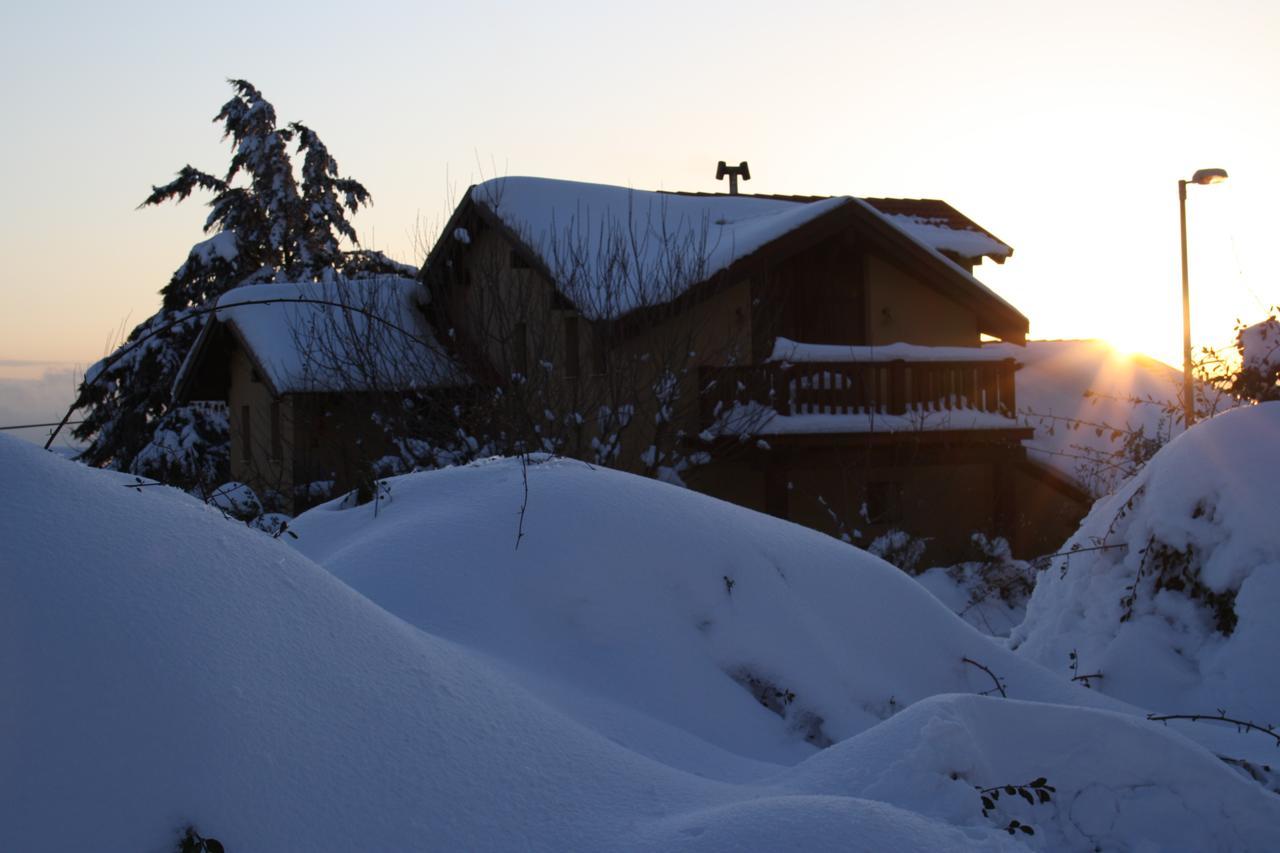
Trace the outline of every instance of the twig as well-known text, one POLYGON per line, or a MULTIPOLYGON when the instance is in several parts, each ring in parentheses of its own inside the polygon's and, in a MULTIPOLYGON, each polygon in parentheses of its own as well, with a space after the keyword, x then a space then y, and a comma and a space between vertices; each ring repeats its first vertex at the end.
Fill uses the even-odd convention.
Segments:
POLYGON ((1165 722, 1169 720, 1184 720, 1197 721, 1204 720, 1225 722, 1236 726, 1239 731, 1256 731, 1270 736, 1275 739, 1278 747, 1280 747, 1280 732, 1277 733, 1275 724, 1265 726, 1248 721, 1232 718, 1227 716, 1224 709, 1218 709, 1218 714, 1167 714, 1163 715, 1147 714, 1147 720, 1165 722))
POLYGON ((524 536, 524 521, 527 508, 529 491, 528 486, 528 457, 527 452, 522 452, 520 456, 523 485, 523 493, 522 502, 519 510, 518 523, 515 544, 515 550, 518 550, 521 541, 524 536))
MULTIPOLYGON (((1003 698, 1007 698, 1007 694, 1001 680, 986 666, 978 662, 967 657, 963 657, 962 662, 969 664, 985 672, 992 680, 995 686, 993 689, 998 691, 1003 698)), ((988 695, 994 691, 988 690, 978 695, 988 695)))

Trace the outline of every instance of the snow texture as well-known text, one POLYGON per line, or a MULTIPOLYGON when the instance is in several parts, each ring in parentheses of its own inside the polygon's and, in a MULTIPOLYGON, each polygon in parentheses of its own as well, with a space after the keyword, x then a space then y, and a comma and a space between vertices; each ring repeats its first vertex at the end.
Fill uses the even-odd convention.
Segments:
POLYGON ((230 325, 276 394, 307 392, 341 392, 421 388, 455 384, 463 381, 463 374, 436 339, 421 308, 422 287, 410 279, 385 277, 320 283, 257 284, 234 289, 219 297, 215 320, 230 325))
POLYGON ((657 851, 1146 849, 1263 850, 1280 848, 1280 800, 1173 729, 1146 722, 1130 708, 1012 654, 964 624, 906 576, 875 558, 822 535, 663 484, 565 461, 532 465, 521 547, 513 548, 525 469, 513 460, 396 478, 381 508, 322 506, 297 519, 296 547, 222 518, 220 511, 165 487, 130 489, 128 476, 79 466, 0 435, 0 682, 8 686, 0 717, 0 850, 169 850, 188 821, 235 853, 287 850, 657 851), (1040 775, 1058 788, 1053 802, 1032 807, 1012 797, 984 818, 974 786, 1027 782, 1040 775), (1011 700, 970 695, 990 687, 988 676, 960 660, 965 655, 989 665, 1005 681, 1011 700), (1012 817, 1035 825, 1035 837, 1003 832, 1012 817), (816 730, 836 742, 821 752, 804 734, 816 730), (762 682, 795 693, 791 702, 763 690, 762 682))
MULTIPOLYGON (((1026 621, 1012 635, 1019 655, 1060 670, 1075 649, 1083 671, 1103 673, 1096 689, 1157 712, 1211 713, 1223 708, 1232 716, 1265 724, 1280 722, 1280 665, 1273 649, 1280 626, 1280 457, 1280 403, 1265 403, 1220 414, 1174 439, 1116 494, 1097 503, 1065 550, 1080 549, 1080 553, 1059 558, 1041 575, 1029 604, 1026 621), (1231 614, 1225 625, 1215 599, 1231 614)), ((1275 745, 1256 735, 1273 758, 1275 745)))

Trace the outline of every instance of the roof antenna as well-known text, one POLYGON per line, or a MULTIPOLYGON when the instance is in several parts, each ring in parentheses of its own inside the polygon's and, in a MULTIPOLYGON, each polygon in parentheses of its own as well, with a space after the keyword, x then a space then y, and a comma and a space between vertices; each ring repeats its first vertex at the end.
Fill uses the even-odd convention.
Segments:
POLYGON ((744 181, 752 179, 751 178, 747 161, 742 161, 738 166, 734 167, 727 166, 726 161, 719 161, 716 176, 716 180, 723 180, 726 175, 730 178, 730 195, 738 195, 738 177, 741 176, 744 181))

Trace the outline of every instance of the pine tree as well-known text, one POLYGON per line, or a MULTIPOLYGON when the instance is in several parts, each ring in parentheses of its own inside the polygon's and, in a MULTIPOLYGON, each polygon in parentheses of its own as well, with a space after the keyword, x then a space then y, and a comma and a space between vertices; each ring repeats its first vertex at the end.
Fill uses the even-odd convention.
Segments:
POLYGON ((299 122, 279 127, 274 107, 246 80, 230 80, 235 93, 214 118, 232 144, 232 160, 224 177, 185 166, 169 184, 155 187, 140 207, 183 201, 197 190, 213 194, 204 228, 208 238, 195 244, 162 290, 162 310, 134 329, 125 343, 87 372, 74 406, 88 411, 73 435, 89 442, 80 458, 90 464, 131 471, 188 488, 213 485, 225 478, 229 435, 225 415, 203 406, 171 406, 170 393, 176 375, 208 313, 197 310, 236 286, 266 282, 324 280, 417 272, 374 251, 341 249, 341 240, 359 246, 349 215, 372 202, 368 190, 356 180, 340 176, 336 162, 315 132, 299 122), (302 155, 301 184, 294 175, 293 154, 302 155))

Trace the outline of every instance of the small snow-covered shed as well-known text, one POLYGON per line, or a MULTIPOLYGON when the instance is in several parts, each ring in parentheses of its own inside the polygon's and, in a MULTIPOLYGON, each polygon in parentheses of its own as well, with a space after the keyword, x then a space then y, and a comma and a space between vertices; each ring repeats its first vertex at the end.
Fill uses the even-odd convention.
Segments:
POLYGON ((231 422, 232 478, 277 496, 277 503, 300 507, 334 489, 348 488, 354 472, 356 446, 366 458, 380 440, 373 421, 381 396, 462 386, 467 380, 463 371, 440 343, 425 314, 425 291, 418 282, 401 276, 322 282, 256 284, 236 288, 220 296, 176 377, 172 395, 177 401, 216 400, 227 402, 231 422))

